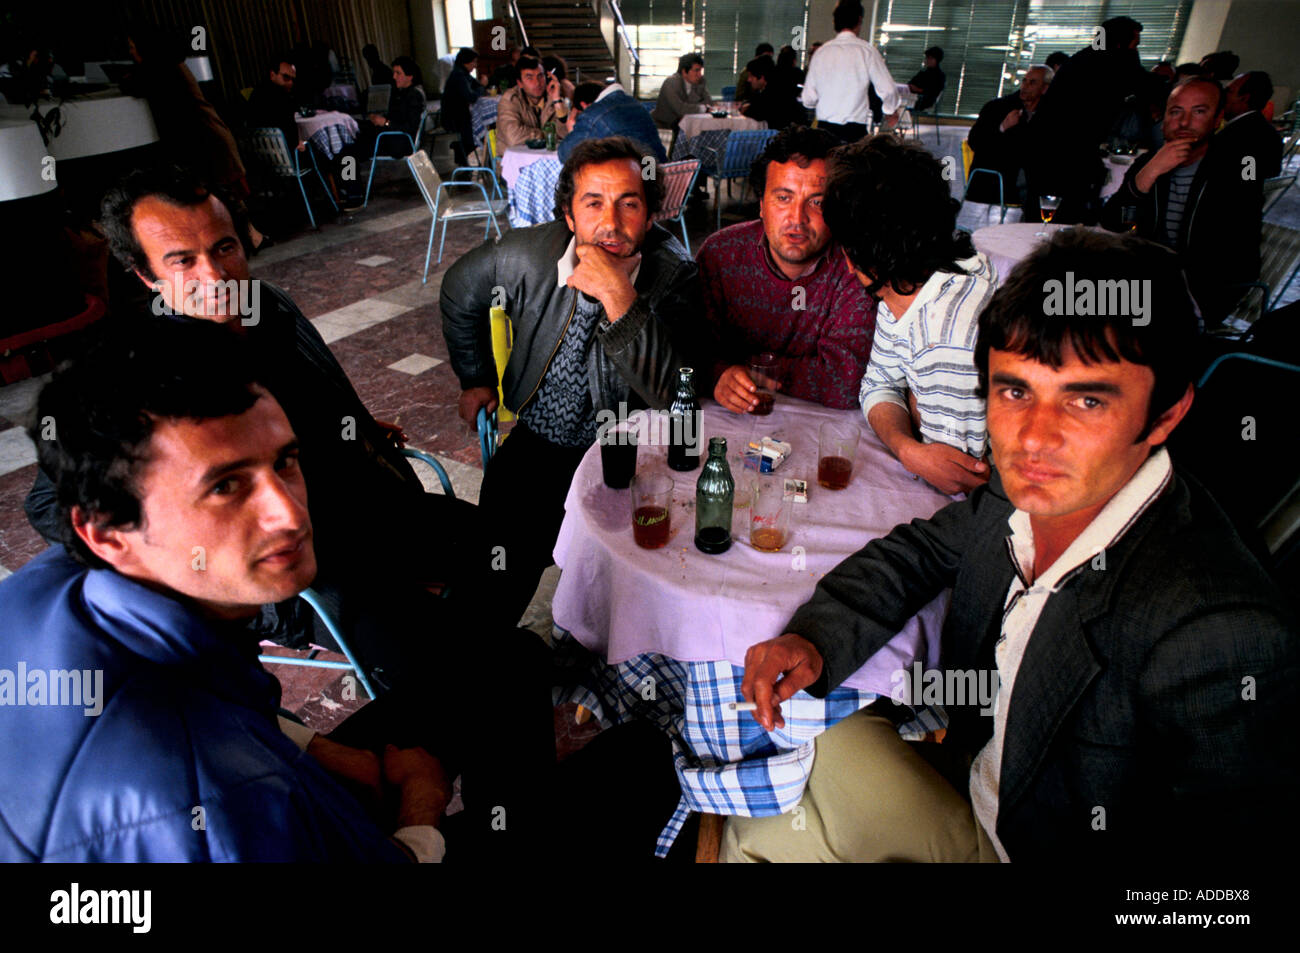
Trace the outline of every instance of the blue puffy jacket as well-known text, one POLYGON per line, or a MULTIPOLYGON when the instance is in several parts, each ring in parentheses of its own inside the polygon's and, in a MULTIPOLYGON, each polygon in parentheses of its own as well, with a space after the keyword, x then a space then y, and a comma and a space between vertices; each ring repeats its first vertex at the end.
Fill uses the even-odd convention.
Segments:
POLYGON ((211 625, 177 600, 146 588, 110 570, 87 570, 56 545, 0 585, 0 861, 402 861, 407 856, 376 827, 357 802, 278 729, 279 684, 257 661, 257 647, 244 630, 211 625))

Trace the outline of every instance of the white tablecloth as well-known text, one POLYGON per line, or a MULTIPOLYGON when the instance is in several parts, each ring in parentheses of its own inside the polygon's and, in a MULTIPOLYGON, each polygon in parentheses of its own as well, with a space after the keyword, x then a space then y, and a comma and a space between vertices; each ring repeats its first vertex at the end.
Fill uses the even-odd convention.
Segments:
POLYGON ((1054 232, 1067 226, 1026 222, 1018 223, 991 225, 976 230, 972 235, 975 248, 989 257, 996 270, 998 283, 1003 282, 1016 264, 1031 253, 1040 241, 1047 241, 1054 232), (1047 237, 1036 237, 1036 232, 1047 231, 1047 237))
MULTIPOLYGON (((715 434, 728 438, 728 457, 737 486, 732 548, 720 556, 703 555, 693 545, 695 486, 701 469, 679 474, 666 468, 666 447, 641 445, 637 472, 664 472, 676 481, 668 546, 657 550, 643 550, 633 542, 628 490, 611 490, 603 484, 598 446, 590 449, 576 473, 566 503, 566 516, 556 544, 555 559, 563 570, 553 603, 554 620, 582 643, 615 664, 652 652, 683 661, 726 661, 740 666, 750 645, 780 635, 795 609, 808 599, 819 579, 870 540, 915 517, 928 517, 951 501, 909 473, 887 453, 858 411, 838 411, 779 395, 773 413, 766 417, 732 414, 707 400, 703 415, 703 447, 715 434), (808 480, 809 503, 795 505, 791 538, 780 553, 762 553, 748 546, 748 486, 757 476, 738 461, 739 452, 752 439, 768 434, 792 443, 793 455, 774 475, 808 480), (841 491, 823 490, 816 482, 818 426, 827 419, 855 423, 861 431, 851 486, 841 491)), ((924 608, 888 646, 844 683, 845 687, 888 695, 893 687, 892 674, 918 658, 937 665, 938 640, 947 594, 924 608)))
POLYGON ((295 119, 301 140, 309 140, 318 132, 328 126, 335 125, 343 127, 351 137, 355 138, 358 132, 358 123, 353 117, 341 112, 333 111, 319 111, 313 117, 305 118, 295 114, 295 119))
POLYGON ((910 108, 915 106, 918 98, 918 94, 912 92, 907 83, 896 83, 896 90, 902 102, 904 107, 910 108))
POLYGON ((725 118, 716 118, 707 113, 693 115, 689 115, 682 118, 679 125, 679 138, 692 138, 707 130, 714 130, 723 129, 731 131, 738 130, 754 130, 767 128, 767 123, 742 116, 733 116, 725 118))
POLYGON ((525 146, 517 146, 506 149, 501 159, 500 169, 501 177, 509 188, 513 188, 521 170, 526 167, 540 160, 547 158, 558 160, 558 152, 541 149, 530 149, 525 146))

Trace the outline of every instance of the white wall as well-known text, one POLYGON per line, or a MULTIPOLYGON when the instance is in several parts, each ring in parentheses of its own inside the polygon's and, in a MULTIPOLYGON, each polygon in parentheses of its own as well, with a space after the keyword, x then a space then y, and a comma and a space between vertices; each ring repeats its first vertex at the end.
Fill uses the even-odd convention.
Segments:
MULTIPOLYGON (((1230 49, 1241 58, 1240 71, 1259 69, 1269 73, 1276 88, 1287 87, 1293 100, 1300 85, 1300 3, 1293 0, 1234 0, 1215 49, 1230 49)), ((1275 102, 1278 108, 1283 109, 1290 104, 1289 100, 1275 102)))

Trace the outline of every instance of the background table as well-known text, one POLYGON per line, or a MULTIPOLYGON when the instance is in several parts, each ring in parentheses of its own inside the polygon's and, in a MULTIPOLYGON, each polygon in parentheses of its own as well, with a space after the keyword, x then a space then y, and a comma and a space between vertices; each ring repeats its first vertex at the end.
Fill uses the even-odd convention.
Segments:
POLYGON ((767 123, 742 116, 729 116, 725 118, 715 118, 708 112, 684 116, 679 122, 679 140, 683 137, 692 138, 710 130, 723 130, 732 131, 749 129, 754 130, 767 128, 767 123))
POLYGON ((485 139, 488 128, 496 123, 500 97, 495 97, 483 95, 470 106, 472 132, 476 146, 481 145, 485 139))
POLYGON ((500 167, 501 177, 509 188, 513 188, 517 178, 522 169, 536 162, 548 158, 558 161, 558 152, 541 149, 531 149, 525 146, 517 146, 506 149, 501 158, 500 167))
MULTIPOLYGON (((799 801, 812 763, 814 736, 895 687, 895 674, 920 659, 935 667, 947 593, 926 606, 893 640, 825 700, 799 693, 783 707, 787 728, 767 733, 748 715, 728 711, 727 703, 739 700, 745 652, 751 645, 781 635, 795 609, 809 598, 818 580, 866 542, 915 517, 928 517, 951 501, 904 470, 886 451, 857 411, 837 411, 780 395, 770 417, 731 414, 709 401, 703 415, 703 442, 716 435, 728 438, 728 457, 737 486, 732 548, 719 556, 704 555, 693 546, 695 484, 701 470, 678 474, 666 468, 666 447, 641 445, 637 472, 665 472, 676 480, 669 544, 660 550, 641 550, 632 539, 628 490, 611 490, 603 485, 598 446, 590 449, 574 476, 554 556, 563 570, 553 601, 554 622, 610 665, 592 667, 588 683, 567 697, 580 701, 606 722, 649 716, 672 736, 683 802, 659 842, 663 853, 691 810, 758 816, 783 813, 799 801), (799 477, 809 482, 809 503, 795 505, 790 539, 780 553, 762 553, 748 546, 748 487, 758 475, 742 466, 738 456, 748 441, 766 434, 792 443, 792 455, 771 478, 799 477), (853 423, 861 429, 853 479, 846 490, 829 492, 816 484, 817 428, 827 419, 853 423)), ((933 730, 943 722, 927 713, 915 730, 933 730)))
POLYGON ((524 228, 554 220, 555 192, 563 165, 552 152, 543 158, 520 169, 514 183, 510 184, 508 218, 513 227, 524 228))
POLYGON ((995 268, 998 284, 1004 281, 1016 264, 1031 253, 1040 241, 1049 241, 1051 235, 1062 228, 1071 227, 1062 225, 1050 225, 1044 226, 1040 223, 1026 222, 992 225, 978 229, 971 235, 976 250, 987 255, 995 268), (1036 237, 1036 232, 1047 231, 1047 237, 1036 237))
POLYGON ((345 113, 334 111, 323 111, 307 118, 295 115, 295 120, 301 141, 309 141, 328 159, 333 159, 345 146, 355 142, 359 127, 357 120, 345 113))

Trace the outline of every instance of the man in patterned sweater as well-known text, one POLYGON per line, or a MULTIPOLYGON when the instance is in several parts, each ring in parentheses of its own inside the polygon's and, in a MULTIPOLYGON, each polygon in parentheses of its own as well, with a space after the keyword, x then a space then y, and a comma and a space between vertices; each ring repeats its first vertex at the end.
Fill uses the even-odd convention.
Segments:
POLYGON ((759 403, 748 368, 751 354, 771 352, 780 360, 780 389, 791 395, 843 410, 857 405, 859 384, 870 352, 877 306, 849 269, 839 246, 833 242, 822 214, 827 155, 840 141, 825 131, 795 125, 775 137, 753 166, 751 180, 760 201, 760 220, 732 226, 710 236, 698 253, 705 311, 721 342, 719 359, 714 368, 714 398, 735 413, 751 412, 759 403))
POLYGON ((959 203, 951 197, 940 162, 918 145, 901 143, 891 137, 881 136, 838 150, 831 161, 826 190, 826 219, 833 237, 844 245, 850 268, 880 305, 869 365, 861 383, 860 400, 868 422, 887 448, 907 469, 945 493, 967 492, 988 480, 986 413, 974 360, 978 317, 996 288, 996 273, 985 255, 976 253, 968 236, 954 229, 959 203))

